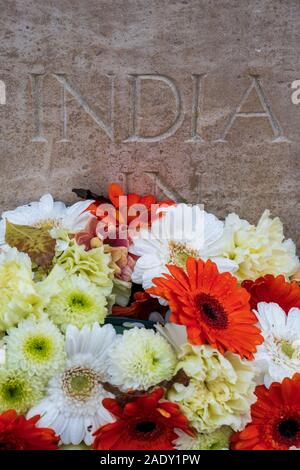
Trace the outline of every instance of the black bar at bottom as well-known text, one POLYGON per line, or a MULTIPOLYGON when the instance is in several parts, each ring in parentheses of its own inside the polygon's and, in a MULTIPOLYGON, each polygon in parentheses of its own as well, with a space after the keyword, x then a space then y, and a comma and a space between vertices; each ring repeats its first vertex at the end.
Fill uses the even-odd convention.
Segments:
POLYGON ((73 464, 78 466, 83 464, 89 466, 88 469, 96 468, 100 465, 108 465, 134 469, 141 466, 154 465, 185 465, 195 467, 207 464, 230 465, 254 465, 257 463, 274 463, 278 464, 283 463, 300 463, 300 452, 294 451, 182 451, 146 451, 142 452, 138 451, 54 451, 27 451, 5 452, 0 452, 0 467, 5 464, 11 463, 34 466, 38 464, 41 470, 45 467, 57 464, 66 464, 68 469, 73 464))

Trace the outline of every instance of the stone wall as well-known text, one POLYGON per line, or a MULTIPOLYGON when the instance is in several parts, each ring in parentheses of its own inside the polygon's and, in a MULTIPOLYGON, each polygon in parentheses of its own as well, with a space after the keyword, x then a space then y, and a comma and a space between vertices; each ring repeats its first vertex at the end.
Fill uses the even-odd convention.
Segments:
POLYGON ((95 191, 105 191, 109 181, 116 180, 140 191, 173 194, 193 202, 203 202, 206 208, 221 216, 233 210, 254 222, 266 207, 285 221, 288 235, 299 241, 298 218, 300 205, 299 188, 299 151, 300 107, 291 102, 291 83, 300 78, 300 5, 298 0, 122 0, 0 0, 0 79, 6 84, 6 104, 0 104, 0 208, 8 208, 33 200, 48 191, 68 202, 77 199, 71 192, 72 187, 89 187, 95 191))

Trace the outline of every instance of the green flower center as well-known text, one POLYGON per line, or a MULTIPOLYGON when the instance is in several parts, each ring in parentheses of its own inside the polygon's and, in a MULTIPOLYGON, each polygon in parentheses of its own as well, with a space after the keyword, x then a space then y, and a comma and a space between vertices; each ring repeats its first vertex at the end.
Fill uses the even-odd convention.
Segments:
POLYGON ((291 344, 287 341, 282 341, 281 345, 281 349, 283 353, 291 359, 292 358, 295 351, 295 350, 291 344))
POLYGON ((98 382, 98 376, 96 372, 88 368, 77 366, 65 371, 62 381, 64 392, 70 397, 77 400, 84 401, 91 397, 98 382))
POLYGON ((71 293, 68 300, 68 304, 72 311, 78 311, 80 312, 90 308, 92 305, 92 303, 89 297, 85 293, 81 292, 74 292, 72 293, 71 293))
POLYGON ((53 343, 49 337, 43 336, 33 336, 26 341, 23 348, 25 355, 29 358, 27 359, 42 362, 47 361, 52 356, 54 348, 53 347, 53 343))
POLYGON ((199 256, 197 250, 192 249, 188 248, 185 244, 173 241, 170 241, 169 244, 169 263, 177 265, 177 266, 185 268, 186 264, 187 258, 191 256, 191 257, 198 258, 199 256))
POLYGON ((26 388, 25 383, 21 380, 17 378, 10 377, 7 381, 2 384, 0 390, 0 396, 2 400, 6 403, 7 408, 12 407, 10 408, 15 408, 16 405, 20 403, 26 393, 26 388))
POLYGON ((154 354, 156 353, 152 353, 151 358, 152 365, 155 366, 159 363, 159 358, 156 358, 158 357, 154 354))

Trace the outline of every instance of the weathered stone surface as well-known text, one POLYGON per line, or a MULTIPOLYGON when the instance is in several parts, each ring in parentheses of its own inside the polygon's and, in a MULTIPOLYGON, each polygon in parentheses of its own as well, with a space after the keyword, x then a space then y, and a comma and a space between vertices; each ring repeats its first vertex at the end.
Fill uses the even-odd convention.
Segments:
POLYGON ((237 0, 84 0, 18 0, 10 2, 0 0, 0 79, 6 83, 7 104, 0 106, 0 209, 31 201, 48 191, 68 202, 75 200, 71 187, 89 187, 95 191, 104 191, 111 180, 127 181, 129 188, 145 192, 154 191, 156 177, 191 202, 201 201, 209 209, 221 217, 233 209, 254 222, 266 206, 283 219, 289 235, 299 242, 298 217, 300 207, 299 184, 299 149, 300 107, 291 103, 291 83, 300 77, 300 8, 298 0, 253 0, 249 2, 237 0))

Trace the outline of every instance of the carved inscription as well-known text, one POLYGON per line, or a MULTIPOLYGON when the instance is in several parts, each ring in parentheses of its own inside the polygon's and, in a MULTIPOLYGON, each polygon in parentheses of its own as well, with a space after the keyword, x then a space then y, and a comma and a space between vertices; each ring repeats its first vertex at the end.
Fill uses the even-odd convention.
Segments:
MULTIPOLYGON (((181 91, 173 78, 159 74, 132 74, 127 77, 131 90, 129 107, 130 111, 130 135, 121 140, 126 143, 148 143, 159 142, 171 138, 181 127, 186 117, 190 117, 190 137, 184 140, 188 143, 201 144, 207 142, 200 133, 200 117, 203 112, 203 83, 207 78, 207 74, 191 74, 191 88, 192 100, 191 109, 185 109, 181 91), (160 82, 163 86, 167 87, 171 93, 172 104, 175 114, 172 123, 165 129, 153 136, 142 134, 141 127, 141 98, 143 91, 143 84, 146 81, 160 82)), ((230 132, 238 119, 268 119, 273 135, 272 143, 279 143, 290 142, 272 108, 259 76, 250 76, 250 85, 244 92, 239 103, 232 103, 233 110, 227 123, 221 135, 214 139, 214 143, 226 143, 230 137, 230 132), (243 107, 247 102, 252 92, 256 94, 262 109, 254 112, 248 112, 242 111, 243 107)), ((115 107, 115 76, 111 75, 107 76, 109 83, 109 93, 108 99, 109 116, 104 118, 97 112, 87 98, 82 95, 75 85, 71 83, 66 74, 54 72, 51 76, 57 81, 61 88, 61 134, 59 142, 68 142, 68 114, 66 94, 70 94, 84 111, 107 136, 111 142, 115 142, 115 130, 118 124, 118 119, 124 119, 124 116, 116 116, 115 107)), ((33 114, 35 133, 32 139, 33 142, 48 142, 44 131, 43 116, 47 104, 44 99, 44 74, 31 74, 33 114)))
MULTIPOLYGON (((150 191, 152 194, 159 198, 161 193, 165 198, 175 200, 177 203, 186 202, 186 201, 180 193, 167 183, 165 179, 159 174, 159 171, 149 170, 145 170, 141 173, 146 176, 153 185, 150 191)), ((134 171, 124 171, 120 174, 122 181, 122 185, 126 193, 130 192, 131 184, 130 178, 137 176, 134 171)), ((202 202, 201 196, 202 186, 202 174, 196 174, 197 182, 196 203, 202 202)), ((137 175, 140 177, 140 174, 137 175)))
POLYGON ((240 102, 232 114, 225 128, 223 133, 220 138, 215 141, 218 142, 226 142, 226 138, 230 130, 233 126, 237 118, 266 118, 268 119, 273 132, 274 136, 273 142, 288 142, 289 140, 283 135, 283 130, 271 108, 271 106, 263 89, 260 80, 258 76, 253 76, 252 81, 248 89, 244 93, 240 102), (252 91, 254 89, 261 104, 263 111, 251 112, 242 112, 241 109, 246 103, 252 91))
POLYGON ((6 88, 5 84, 1 79, 0 82, 0 105, 5 105, 6 103, 6 88))
POLYGON ((171 78, 163 75, 153 74, 147 75, 131 75, 132 83, 132 135, 124 142, 157 142, 170 137, 177 131, 182 124, 184 118, 181 95, 179 89, 171 78), (140 135, 140 115, 141 107, 140 103, 141 93, 141 85, 143 80, 161 81, 170 88, 174 97, 175 109, 175 119, 168 129, 161 133, 154 136, 144 136, 140 135))

